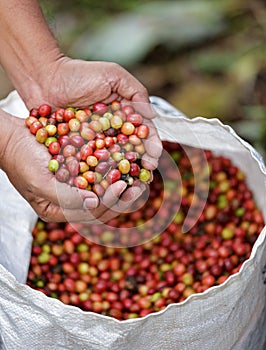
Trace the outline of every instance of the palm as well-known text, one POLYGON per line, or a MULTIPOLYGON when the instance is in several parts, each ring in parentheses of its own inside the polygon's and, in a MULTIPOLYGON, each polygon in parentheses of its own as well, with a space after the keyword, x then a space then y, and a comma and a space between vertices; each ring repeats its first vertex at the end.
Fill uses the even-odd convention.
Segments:
POLYGON ((66 59, 58 68, 53 81, 49 86, 56 88, 55 92, 51 91, 48 95, 48 102, 56 107, 65 107, 69 106, 78 107, 87 107, 97 102, 103 102, 108 103, 116 99, 132 103, 135 108, 146 117, 146 122, 150 128, 150 136, 145 145, 147 154, 146 159, 145 168, 153 169, 157 166, 157 162, 162 150, 162 145, 156 130, 153 125, 148 119, 155 115, 148 101, 148 96, 147 92, 141 84, 121 67, 115 64, 106 62, 89 62, 78 60, 72 60, 66 59))
MULTIPOLYGON (((84 197, 90 201, 95 194, 90 191, 80 190, 57 182, 47 168, 47 164, 50 158, 45 146, 37 143, 27 129, 18 121, 10 143, 8 159, 14 160, 16 164, 14 170, 10 161, 7 171, 9 178, 22 195, 27 199, 40 216, 47 220, 70 221, 82 220, 87 221, 92 221, 96 218, 105 221, 127 208, 143 191, 145 187, 139 188, 134 186, 121 194, 125 190, 126 182, 118 181, 107 189, 98 208, 90 211, 83 209, 84 197)), ((78 60, 72 60, 65 57, 54 65, 51 70, 47 67, 48 74, 43 77, 39 95, 32 96, 30 100, 25 101, 28 108, 37 107, 43 103, 48 103, 54 108, 73 106, 83 108, 100 101, 108 103, 115 99, 137 103, 139 112, 149 119, 154 115, 148 101, 148 95, 146 89, 132 76, 121 67, 113 63, 101 62, 89 62, 78 60)), ((149 120, 146 121, 150 124, 150 132, 146 146, 146 153, 141 161, 146 162, 146 168, 154 169, 161 153, 161 143, 155 129, 149 120)), ((90 204, 91 208, 96 208, 90 204)))
POLYGON ((98 208, 88 211, 83 208, 83 203, 85 198, 89 199, 96 198, 96 195, 92 192, 71 187, 57 181, 54 175, 48 170, 47 166, 50 156, 45 146, 36 141, 24 124, 24 120, 15 118, 10 116, 11 120, 13 132, 6 147, 3 162, 3 168, 12 184, 29 203, 42 219, 48 221, 75 221, 94 222, 95 220, 106 221, 110 218, 117 215, 131 204, 133 198, 138 197, 145 188, 140 189, 133 187, 122 195, 122 203, 117 203, 119 197, 125 189, 126 184, 122 181, 118 181, 107 189, 98 208), (109 210, 114 207, 115 211, 109 210))

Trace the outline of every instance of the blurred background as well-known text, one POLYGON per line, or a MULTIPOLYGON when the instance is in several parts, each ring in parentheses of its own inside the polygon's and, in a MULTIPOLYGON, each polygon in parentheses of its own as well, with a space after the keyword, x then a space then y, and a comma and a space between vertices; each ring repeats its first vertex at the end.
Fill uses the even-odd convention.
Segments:
MULTIPOLYGON (((266 11, 265 0, 178 0, 174 1, 130 0, 103 0, 99 1, 85 0, 42 0, 40 2, 48 22, 63 51, 72 57, 94 60, 103 60, 114 61, 122 65, 134 75, 148 88, 150 95, 156 95, 164 98, 191 118, 200 115, 208 118, 215 117, 230 125, 245 139, 266 157, 266 11)), ((13 88, 4 73, 0 68, 0 98, 5 97, 13 88)))

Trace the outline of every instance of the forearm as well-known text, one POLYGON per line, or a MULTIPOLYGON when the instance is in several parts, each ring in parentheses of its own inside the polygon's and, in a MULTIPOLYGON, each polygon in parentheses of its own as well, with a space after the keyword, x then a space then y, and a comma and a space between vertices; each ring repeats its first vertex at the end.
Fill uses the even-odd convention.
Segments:
POLYGON ((9 140, 12 134, 12 128, 14 124, 15 120, 15 118, 13 118, 8 114, 2 110, 0 108, 0 169, 5 169, 5 164, 4 166, 5 158, 5 151, 7 146, 9 142, 9 140))
POLYGON ((56 41, 48 27, 41 10, 40 6, 36 0, 0 0, 0 21, 1 25, 0 38, 0 62, 6 71, 14 86, 26 102, 31 100, 32 95, 40 94, 40 99, 42 98, 41 93, 41 84, 44 67, 47 71, 49 64, 58 60, 61 54, 56 41))

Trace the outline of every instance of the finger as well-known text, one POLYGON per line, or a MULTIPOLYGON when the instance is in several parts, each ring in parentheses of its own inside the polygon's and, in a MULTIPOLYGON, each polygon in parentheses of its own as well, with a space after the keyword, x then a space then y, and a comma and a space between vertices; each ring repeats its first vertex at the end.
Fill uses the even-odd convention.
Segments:
POLYGON ((150 129, 150 132, 148 138, 143 140, 143 144, 145 148, 145 153, 154 158, 159 159, 162 153, 163 148, 162 143, 158 136, 156 131, 152 129, 150 129))
POLYGON ((56 180, 56 179, 53 175, 49 185, 49 192, 46 192, 46 199, 56 205, 61 207, 65 209, 80 209, 84 207, 84 209, 94 209, 98 207, 99 203, 99 198, 95 193, 91 191, 78 189, 77 187, 71 186, 65 183, 62 183, 56 180))
POLYGON ((98 220, 104 223, 118 216, 122 213, 128 213, 134 211, 130 209, 135 202, 143 193, 146 189, 146 185, 142 184, 138 187, 134 186, 130 188, 123 194, 121 198, 117 203, 117 204, 112 207, 112 209, 106 211, 98 220))
MULTIPOLYGON (((100 204, 97 209, 88 211, 86 210, 63 210, 63 214, 67 218, 67 222, 68 221, 87 223, 103 223, 99 219, 100 215, 101 216, 114 205, 119 199, 119 198, 126 188, 127 184, 123 181, 118 181, 108 187, 105 193, 100 202, 100 204)), ((86 205, 86 199, 83 205, 87 206, 86 205)), ((58 214, 61 215, 60 211, 58 214)))
POLYGON ((158 159, 156 159, 152 157, 147 154, 144 154, 141 160, 141 163, 143 167, 144 168, 151 171, 156 169, 158 166, 158 159))
POLYGON ((139 113, 142 113, 144 117, 149 119, 154 118, 156 114, 152 106, 149 101, 149 97, 147 89, 132 75, 123 68, 121 66, 117 66, 117 75, 118 73, 117 80, 111 82, 113 92, 117 92, 121 97, 129 101, 131 101, 137 104, 139 113))
POLYGON ((111 95, 107 98, 102 100, 103 103, 109 104, 115 100, 119 100, 122 98, 116 93, 111 93, 111 95))
POLYGON ((94 217, 96 219, 98 218, 115 205, 119 199, 121 195, 125 190, 127 186, 125 182, 120 180, 109 186, 106 191, 104 195, 101 199, 100 204, 98 208, 90 212, 94 217))
POLYGON ((145 97, 141 97, 138 92, 137 94, 132 97, 132 100, 124 99, 124 97, 121 101, 121 104, 124 105, 130 104, 132 107, 146 119, 149 120, 155 118, 156 114, 154 108, 153 110, 153 106, 149 103, 145 97))
POLYGON ((151 120, 144 120, 144 124, 146 124, 149 128, 149 133, 147 138, 143 140, 146 152, 152 155, 156 158, 159 158, 161 155, 163 149, 162 142, 160 139, 158 132, 154 124, 151 120))
POLYGON ((147 139, 143 139, 143 143, 145 148, 145 152, 142 157, 142 161, 141 162, 143 167, 149 170, 154 170, 158 165, 158 161, 162 153, 163 148, 162 143, 158 135, 157 131, 152 122, 153 121, 145 121, 145 124, 149 126, 149 134, 147 139))
MULTIPOLYGON (((99 217, 103 216, 109 209, 104 206, 99 206, 99 210, 93 212, 88 210, 82 209, 66 209, 59 206, 46 200, 39 200, 30 202, 31 205, 36 212, 39 217, 44 221, 49 222, 77 222, 87 224, 101 224, 108 219, 107 215, 105 221, 100 220, 99 217)), ((114 215, 117 216, 118 214, 114 215)))
POLYGON ((39 217, 44 221, 49 222, 84 222, 82 221, 91 222, 95 221, 95 216, 90 213, 90 211, 81 209, 66 209, 59 206, 46 200, 38 200, 29 202, 36 212, 39 217))
POLYGON ((112 209, 113 209, 121 213, 125 213, 133 210, 129 210, 134 203, 135 205, 136 200, 141 196, 146 189, 146 185, 145 184, 141 182, 138 186, 133 186, 127 189, 123 194, 120 199, 112 209))
POLYGON ((147 101, 147 97, 141 93, 137 92, 132 98, 132 102, 134 102, 135 109, 140 113, 146 118, 148 119, 152 119, 156 117, 156 113, 153 106, 152 105, 149 101, 149 98, 147 101))
POLYGON ((101 207, 103 207, 107 209, 110 209, 119 199, 119 198, 125 190, 126 190, 127 186, 126 182, 125 182, 121 180, 117 181, 108 187, 101 201, 101 207))

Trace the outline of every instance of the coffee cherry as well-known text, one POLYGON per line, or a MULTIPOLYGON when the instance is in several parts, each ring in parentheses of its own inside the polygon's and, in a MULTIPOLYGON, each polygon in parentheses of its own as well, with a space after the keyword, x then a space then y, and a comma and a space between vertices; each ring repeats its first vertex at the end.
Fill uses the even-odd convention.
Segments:
POLYGON ((45 145, 48 149, 49 147, 49 145, 53 142, 57 142, 57 138, 55 137, 48 137, 45 142, 45 145))
POLYGON ((149 182, 151 178, 151 174, 149 170, 143 168, 142 170, 141 168, 139 175, 139 179, 144 182, 149 182))
POLYGON ((103 196, 105 192, 105 188, 100 184, 99 183, 95 183, 93 186, 93 191, 100 197, 102 197, 103 196))
POLYGON ((38 118, 30 115, 30 116, 25 119, 25 124, 29 129, 31 125, 31 124, 35 122, 38 122, 39 121, 38 118))
POLYGON ((100 162, 99 162, 95 168, 95 172, 97 172, 103 175, 107 173, 108 171, 109 169, 110 171, 110 164, 109 166, 108 162, 102 161, 100 162))
POLYGON ((89 156, 86 158, 86 161, 90 168, 91 167, 96 167, 98 163, 98 159, 93 155, 89 156))
POLYGON ((136 127, 140 126, 143 122, 143 117, 140 115, 142 114, 134 113, 127 116, 127 121, 131 123, 136 127))
POLYGON ((67 144, 63 149, 63 152, 62 153, 65 158, 67 158, 71 156, 75 156, 76 152, 76 148, 72 145, 71 144, 67 144))
POLYGON ((75 136, 71 136, 70 139, 70 143, 76 148, 81 148, 84 144, 84 139, 79 135, 73 135, 75 136))
POLYGON ((102 125, 99 120, 92 120, 89 124, 89 126, 93 131, 97 133, 97 132, 101 132, 102 130, 102 125))
POLYGON ((126 145, 128 143, 128 139, 127 135, 121 133, 117 135, 117 142, 121 145, 126 145))
POLYGON ((136 135, 134 134, 129 136, 129 141, 131 144, 136 146, 142 144, 142 143, 141 139, 136 135))
POLYGON ((45 143, 46 139, 47 141, 48 134, 47 130, 45 128, 41 128, 37 130, 36 135, 36 140, 40 143, 45 143))
POLYGON ((89 167, 86 162, 82 161, 80 161, 79 164, 79 172, 82 174, 90 169, 89 168, 89 167))
POLYGON ((47 124, 45 128, 48 133, 49 136, 54 136, 57 132, 57 127, 55 125, 49 124, 48 126, 47 124))
POLYGON ((68 122, 69 120, 70 119, 64 120, 64 116, 65 110, 66 109, 60 108, 56 110, 55 113, 55 118, 56 122, 60 123, 64 121, 68 122))
POLYGON ((107 175, 107 179, 108 183, 112 184, 113 183, 119 180, 121 176, 121 172, 117 169, 113 169, 109 171, 107 175))
POLYGON ((74 179, 74 185, 79 188, 82 189, 86 189, 88 186, 88 182, 85 178, 84 176, 76 176, 74 179))
POLYGON ((95 103, 93 106, 93 112, 101 115, 107 112, 108 111, 108 107, 105 103, 97 102, 99 103, 95 103))
POLYGON ((135 129, 134 125, 133 124, 129 122, 125 122, 122 126, 121 128, 121 132, 125 135, 132 135, 134 133, 135 129))
POLYGON ((42 125, 44 127, 46 127, 48 125, 54 125, 53 122, 54 124, 54 119, 50 118, 49 119, 45 117, 41 117, 40 116, 39 121, 42 125))
POLYGON ((79 120, 75 118, 71 118, 73 119, 70 119, 68 123, 70 131, 76 132, 80 130, 81 124, 79 120))
POLYGON ((122 159, 118 164, 118 168, 121 174, 128 174, 130 170, 130 162, 126 159, 122 159))
POLYGON ((131 164, 130 165, 130 175, 133 177, 139 177, 140 173, 140 167, 137 165, 139 164, 133 163, 131 164))
POLYGON ((77 176, 79 173, 79 162, 74 158, 69 160, 67 164, 67 168, 69 172, 70 176, 77 176))
POLYGON ((61 167, 63 168, 59 168, 55 175, 57 180, 60 182, 67 182, 69 179, 69 171, 65 168, 61 167))
POLYGON ((53 159, 51 159, 48 164, 48 168, 50 171, 55 173, 59 168, 59 162, 57 160, 53 159))
POLYGON ((114 129, 120 129, 123 124, 123 122, 121 118, 119 116, 115 115, 110 119, 111 128, 112 127, 114 129))
POLYGON ((54 141, 56 142, 52 142, 50 143, 48 148, 49 152, 51 155, 55 155, 59 154, 61 147, 59 143, 60 142, 54 141))
POLYGON ((70 123, 70 120, 75 118, 75 113, 73 109, 71 108, 67 108, 66 110, 62 111, 64 121, 68 123, 69 121, 70 123))
POLYGON ((36 135, 37 131, 42 128, 42 124, 38 121, 35 121, 31 123, 30 126, 30 132, 35 135, 36 135))
POLYGON ((85 161, 87 158, 87 157, 92 155, 93 154, 93 150, 92 147, 87 144, 86 144, 82 146, 80 150, 80 155, 81 159, 85 161))
POLYGON ((95 136, 95 131, 88 127, 83 125, 82 127, 81 125, 81 130, 80 134, 82 137, 84 139, 88 141, 90 140, 94 140, 95 136))
POLYGON ((29 115, 33 117, 38 118, 39 117, 39 113, 37 108, 32 108, 30 111, 29 115))
POLYGON ((95 172, 93 171, 88 171, 90 170, 86 171, 81 175, 87 180, 87 182, 90 184, 92 184, 96 182, 95 176, 95 172))
POLYGON ((138 126, 137 131, 137 136, 141 139, 145 139, 147 138, 149 133, 149 129, 147 125, 141 124, 143 125, 138 126))
POLYGON ((116 162, 120 162, 123 158, 124 160, 124 154, 121 152, 114 152, 112 155, 112 159, 116 162))
POLYGON ((127 116, 132 114, 135 113, 134 107, 130 105, 125 105, 127 106, 123 106, 122 109, 122 110, 127 116))
POLYGON ((96 149, 93 154, 97 159, 101 161, 105 161, 109 159, 110 156, 110 152, 106 149, 96 149))
POLYGON ((38 109, 38 115, 41 117, 48 117, 46 116, 50 115, 51 111, 51 107, 50 106, 46 104, 42 104, 38 109))
POLYGON ((130 163, 131 161, 131 163, 136 161, 138 157, 138 154, 135 152, 131 151, 127 151, 124 156, 125 156, 125 160, 126 158, 130 163))
POLYGON ((143 144, 142 143, 136 146, 135 147, 135 151, 141 155, 145 153, 145 148, 143 144))
POLYGON ((111 103, 111 107, 112 111, 116 111, 121 109, 121 103, 118 101, 116 100, 111 103))
POLYGON ((106 117, 101 117, 100 119, 99 117, 99 121, 101 125, 102 130, 105 131, 109 129, 111 124, 110 123, 109 119, 106 117))

